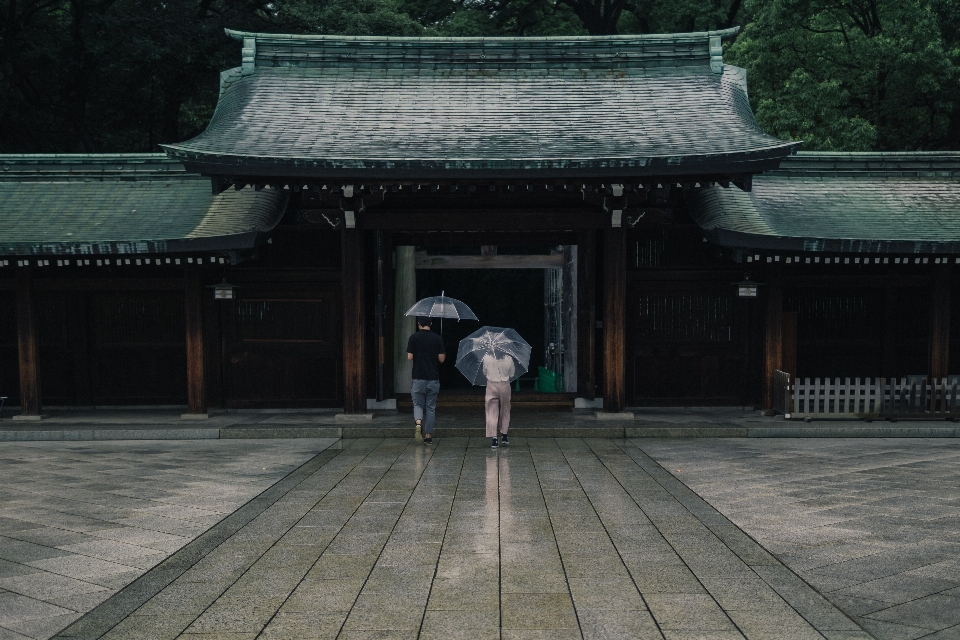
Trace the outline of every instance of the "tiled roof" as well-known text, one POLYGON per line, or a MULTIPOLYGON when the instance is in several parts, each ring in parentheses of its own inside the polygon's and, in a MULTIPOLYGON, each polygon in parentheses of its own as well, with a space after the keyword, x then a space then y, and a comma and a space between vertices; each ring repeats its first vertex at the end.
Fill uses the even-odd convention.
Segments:
POLYGON ((746 173, 772 168, 798 145, 768 136, 757 127, 747 97, 744 70, 722 64, 721 38, 736 31, 670 35, 534 38, 389 38, 228 33, 243 41, 243 65, 222 74, 220 100, 208 128, 193 140, 161 146, 192 169, 211 175, 391 179, 446 178, 627 177, 746 173))
POLYGON ((941 153, 800 153, 784 161, 779 170, 754 177, 752 192, 716 187, 706 188, 695 196, 694 218, 708 239, 723 246, 748 248, 808 251, 913 253, 960 252, 960 152, 941 153))
POLYGON ((186 172, 181 164, 161 154, 127 154, 119 155, 0 155, 0 255, 59 255, 128 254, 226 250, 253 247, 259 234, 277 225, 287 197, 281 192, 267 189, 257 192, 250 188, 211 195, 210 179, 186 172))

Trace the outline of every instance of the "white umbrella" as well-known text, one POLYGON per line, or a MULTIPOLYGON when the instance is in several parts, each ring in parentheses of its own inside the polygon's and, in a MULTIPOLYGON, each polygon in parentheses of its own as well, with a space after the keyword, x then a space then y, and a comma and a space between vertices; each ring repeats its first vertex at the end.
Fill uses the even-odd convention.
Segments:
POLYGON ((482 385, 486 383, 487 377, 483 370, 484 357, 490 356, 493 360, 492 364, 498 368, 501 378, 508 378, 511 383, 528 371, 531 352, 531 347, 514 329, 485 326, 464 339, 459 344, 456 366, 473 385, 482 385))
POLYGON ((445 296, 443 291, 440 296, 428 297, 419 301, 406 311, 405 316, 415 316, 437 318, 449 318, 459 320, 477 320, 477 317, 467 305, 459 300, 445 296))

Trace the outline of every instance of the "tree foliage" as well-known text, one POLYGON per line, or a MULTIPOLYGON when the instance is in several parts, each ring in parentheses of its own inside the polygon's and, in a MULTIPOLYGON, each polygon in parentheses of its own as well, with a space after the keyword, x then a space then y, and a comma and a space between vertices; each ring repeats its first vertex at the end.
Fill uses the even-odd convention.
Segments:
POLYGON ((224 35, 223 28, 279 32, 366 35, 529 36, 700 31, 747 25, 727 53, 727 60, 748 68, 754 106, 761 125, 774 135, 805 140, 809 149, 960 149, 960 3, 956 0, 477 0, 0 0, 0 152, 112 152, 155 151, 157 143, 187 139, 203 130, 216 104, 219 71, 239 65, 240 47, 224 35))
POLYGON ((957 3, 947 0, 754 0, 746 5, 753 18, 729 52, 728 60, 747 68, 750 91, 759 123, 772 135, 806 141, 805 149, 842 150, 911 150, 960 148, 960 45, 957 3))

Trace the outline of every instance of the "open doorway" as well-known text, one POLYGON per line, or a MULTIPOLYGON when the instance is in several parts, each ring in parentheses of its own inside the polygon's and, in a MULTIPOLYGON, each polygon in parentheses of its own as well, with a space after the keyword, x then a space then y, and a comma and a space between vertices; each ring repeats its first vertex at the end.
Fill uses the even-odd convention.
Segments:
POLYGON ((574 271, 576 262, 575 247, 534 246, 533 247, 417 247, 415 253, 415 299, 444 294, 465 302, 478 317, 478 321, 435 320, 434 329, 443 336, 449 363, 441 368, 441 388, 448 394, 480 393, 483 387, 473 387, 454 366, 459 342, 482 326, 513 327, 533 347, 529 370, 519 381, 514 391, 552 393, 573 390, 564 383, 564 369, 573 369, 568 374, 576 381, 576 360, 570 358, 569 349, 576 350, 575 309, 567 308, 576 301, 575 274, 572 279, 569 266, 564 266, 572 248, 574 271))

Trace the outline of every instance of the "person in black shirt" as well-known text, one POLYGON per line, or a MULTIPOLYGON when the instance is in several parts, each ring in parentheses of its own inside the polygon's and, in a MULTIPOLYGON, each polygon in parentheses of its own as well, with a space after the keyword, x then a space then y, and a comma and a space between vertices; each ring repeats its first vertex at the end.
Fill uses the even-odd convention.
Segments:
POLYGON ((412 385, 411 390, 415 422, 415 436, 418 441, 422 438, 425 444, 432 444, 432 434, 435 420, 436 402, 439 391, 439 364, 445 361, 445 349, 442 337, 432 332, 432 319, 428 317, 417 317, 418 331, 411 335, 408 341, 407 352, 408 359, 413 361, 412 385))

